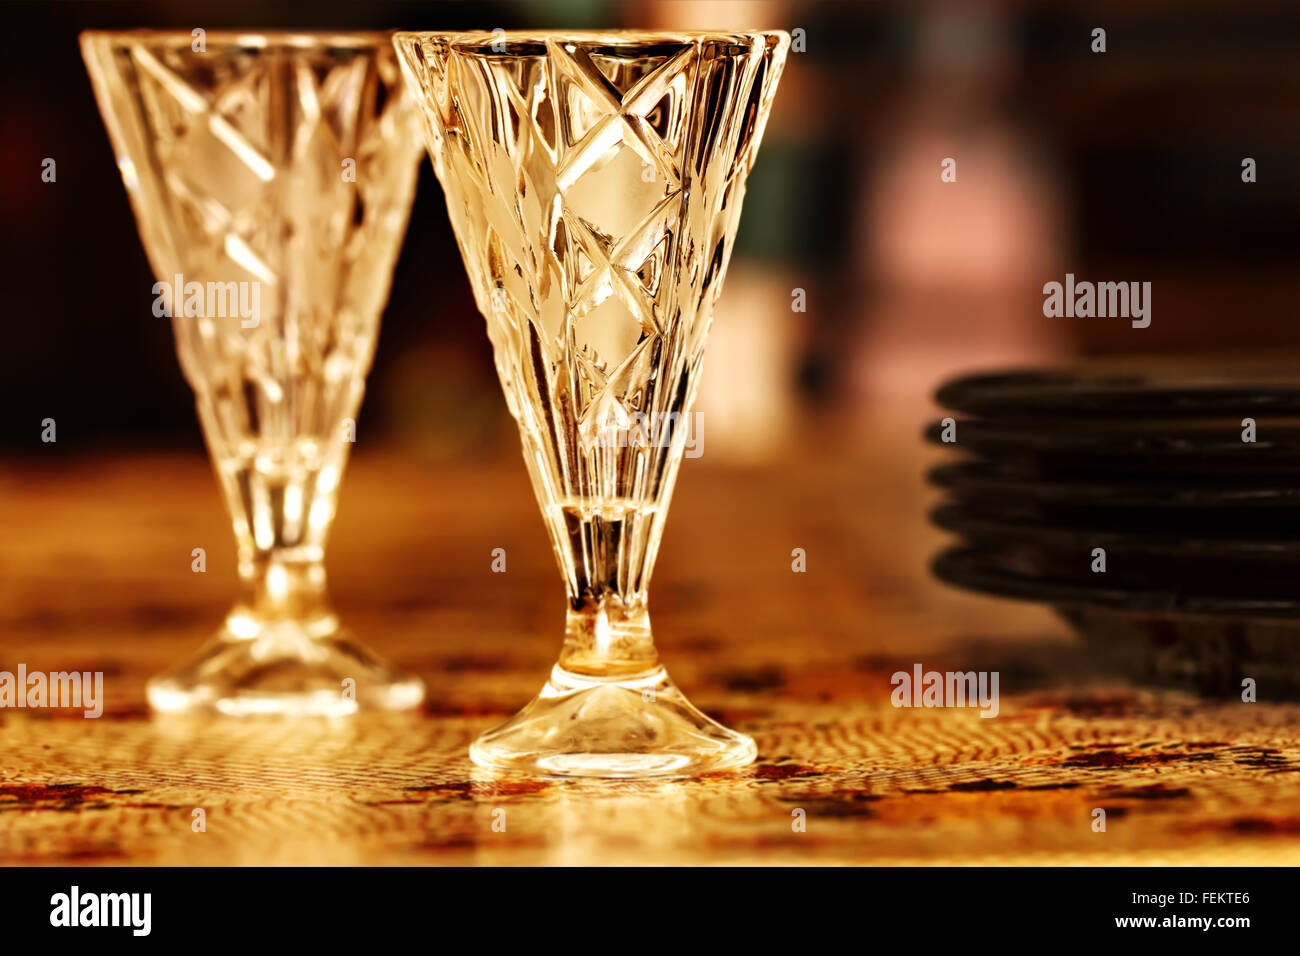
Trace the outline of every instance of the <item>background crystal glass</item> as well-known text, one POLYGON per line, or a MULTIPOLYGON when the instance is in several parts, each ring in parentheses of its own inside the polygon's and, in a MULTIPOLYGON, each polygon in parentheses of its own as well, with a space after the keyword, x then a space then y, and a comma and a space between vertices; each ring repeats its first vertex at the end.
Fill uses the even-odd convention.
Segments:
POLYGON ((502 386, 521 433, 524 455, 567 588, 568 610, 563 651, 542 693, 515 718, 476 740, 470 754, 482 766, 570 775, 621 776, 684 774, 745 764, 756 755, 753 741, 710 720, 681 695, 657 660, 647 608, 647 591, 685 441, 714 304, 721 291, 745 189, 789 44, 785 33, 499 33, 393 35, 407 80, 420 105, 430 153, 479 307, 485 316, 502 386))
POLYGON ((327 598, 323 555, 392 273, 411 204, 420 150, 418 131, 387 34, 117 32, 82 33, 81 48, 154 273, 168 287, 176 344, 237 535, 242 595, 218 636, 191 661, 149 682, 149 702, 162 711, 212 707, 227 713, 294 712, 348 713, 362 706, 401 709, 420 702, 423 683, 391 672, 342 630, 327 598))

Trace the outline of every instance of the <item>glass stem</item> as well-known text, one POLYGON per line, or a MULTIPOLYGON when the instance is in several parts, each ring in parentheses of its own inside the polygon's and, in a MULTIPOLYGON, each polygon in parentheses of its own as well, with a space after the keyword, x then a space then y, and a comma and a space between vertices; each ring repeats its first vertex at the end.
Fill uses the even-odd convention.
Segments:
POLYGON ((560 659, 560 666, 573 673, 594 677, 625 677, 650 671, 658 665, 658 656, 653 642, 648 611, 642 595, 631 601, 613 592, 593 593, 589 591, 571 599, 567 615, 564 647, 560 659))
MULTIPOLYGON (((300 547, 296 548, 278 548, 241 555, 239 566, 242 589, 241 599, 232 616, 242 615, 261 625, 289 624, 313 637, 323 636, 336 628, 337 623, 329 602, 324 565, 319 548, 300 547)), ((240 630, 232 626, 232 630, 239 636, 240 630)))

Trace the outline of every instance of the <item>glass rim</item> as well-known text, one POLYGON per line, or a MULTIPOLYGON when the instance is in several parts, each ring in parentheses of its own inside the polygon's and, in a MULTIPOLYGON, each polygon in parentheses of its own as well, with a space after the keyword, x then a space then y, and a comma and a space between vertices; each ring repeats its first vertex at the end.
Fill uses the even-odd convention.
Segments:
POLYGON ((648 30, 632 29, 506 30, 427 31, 398 29, 390 33, 394 41, 416 40, 420 41, 443 40, 454 44, 487 42, 504 39, 508 43, 545 44, 549 40, 603 41, 612 46, 678 42, 756 40, 762 38, 790 39, 790 33, 781 29, 728 31, 720 30, 648 30))
MULTIPOLYGON (((290 47, 313 48, 327 46, 364 48, 381 47, 390 44, 394 30, 274 30, 204 29, 204 42, 251 47, 290 47)), ((132 28, 119 30, 89 29, 81 31, 78 36, 81 42, 104 40, 111 42, 130 42, 150 40, 188 45, 194 41, 194 30, 176 29, 132 28)))

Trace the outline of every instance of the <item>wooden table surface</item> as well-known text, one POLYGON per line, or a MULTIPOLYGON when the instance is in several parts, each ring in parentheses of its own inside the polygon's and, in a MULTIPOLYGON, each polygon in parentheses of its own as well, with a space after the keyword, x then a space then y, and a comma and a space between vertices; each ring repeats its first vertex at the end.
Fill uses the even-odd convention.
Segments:
POLYGON ((98 721, 67 711, 0 710, 0 864, 1001 864, 1300 864, 1300 705, 1218 702, 1131 686, 1096 669, 1065 628, 1044 609, 953 592, 929 579, 925 563, 942 539, 924 525, 923 455, 912 427, 858 443, 878 453, 845 459, 795 452, 762 467, 733 468, 705 457, 685 463, 651 591, 659 648, 675 680, 704 710, 757 738, 760 758, 750 769, 687 782, 611 783, 493 777, 472 767, 465 753, 472 736, 510 714, 537 692, 558 650, 563 616, 561 585, 517 454, 480 464, 441 463, 359 449, 346 478, 328 561, 334 597, 347 624, 378 652, 427 680, 428 704, 415 716, 291 721, 151 717, 143 698, 144 679, 194 649, 216 626, 233 594, 233 542, 207 462, 197 456, 38 459, 0 467, 0 670, 103 670, 108 706, 98 721), (1002 706, 995 720, 961 709, 894 709, 889 675, 912 668, 1000 670, 1002 706), (191 572, 192 548, 207 548, 207 573, 191 572), (491 550, 506 548, 507 573, 491 573, 491 550), (807 573, 791 572, 791 549, 806 549, 807 573), (1093 832, 1093 809, 1107 810, 1106 832, 1093 832), (205 830, 192 829, 194 808, 204 809, 205 830))

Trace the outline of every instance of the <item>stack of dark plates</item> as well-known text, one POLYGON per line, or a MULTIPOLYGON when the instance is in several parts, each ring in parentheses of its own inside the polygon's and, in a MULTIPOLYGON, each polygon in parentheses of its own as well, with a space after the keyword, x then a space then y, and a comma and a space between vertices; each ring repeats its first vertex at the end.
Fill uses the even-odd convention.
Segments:
POLYGON ((1068 620, 1109 660, 1138 678, 1220 695, 1238 695, 1251 677, 1261 699, 1300 698, 1300 368, 1299 363, 1288 370, 1248 365, 1229 370, 1105 368, 1013 372, 960 378, 939 388, 937 402, 955 414, 929 427, 927 437, 959 456, 931 471, 930 480, 948 493, 931 520, 961 540, 934 560, 939 578, 967 589, 1049 604, 1068 620))

